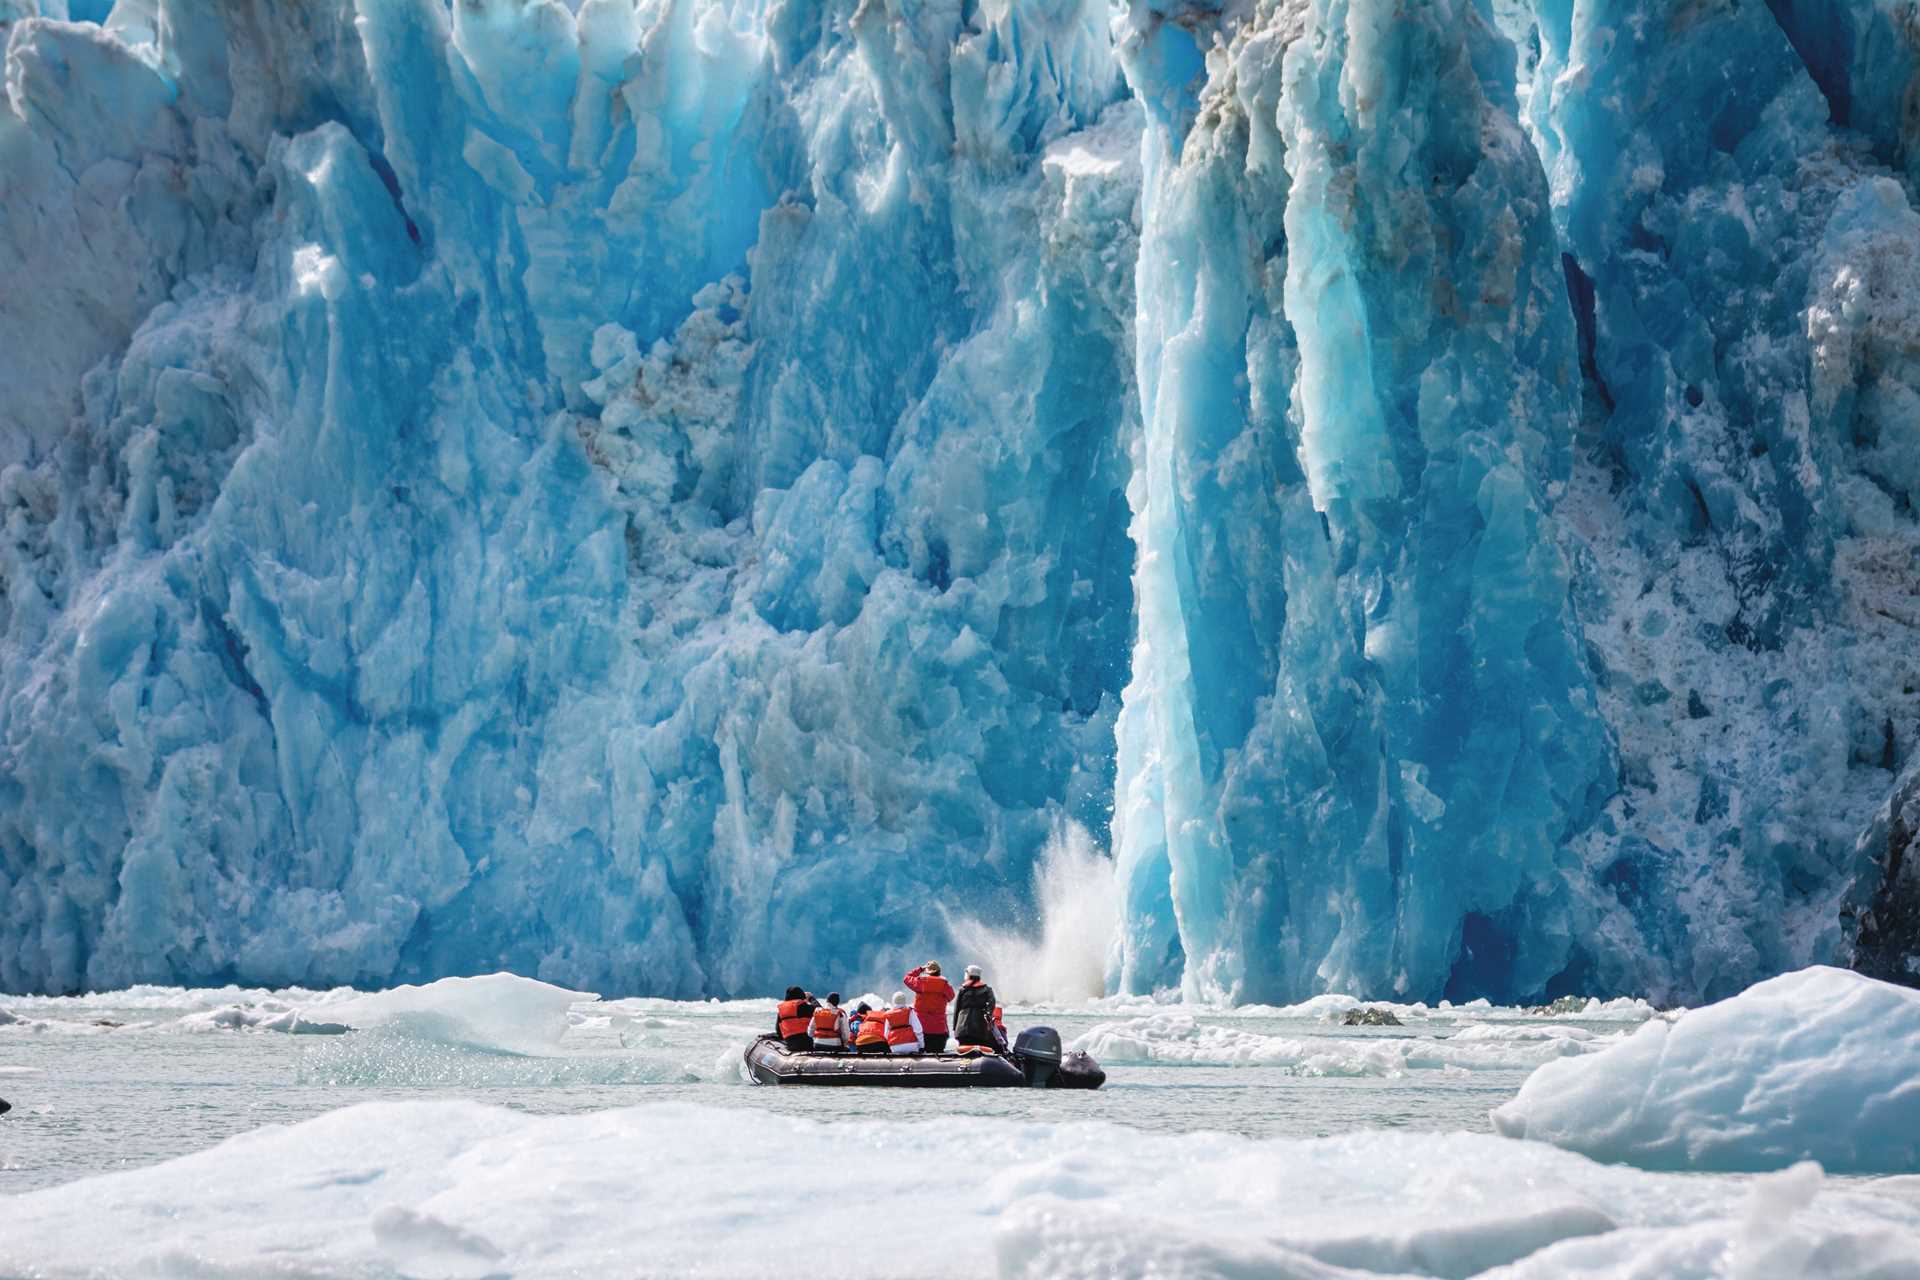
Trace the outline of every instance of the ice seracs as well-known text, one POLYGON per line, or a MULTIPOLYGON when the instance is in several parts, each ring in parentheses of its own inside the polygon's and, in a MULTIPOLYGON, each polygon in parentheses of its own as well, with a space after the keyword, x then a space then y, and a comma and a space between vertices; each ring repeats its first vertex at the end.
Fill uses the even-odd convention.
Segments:
POLYGON ((1920 1173, 1920 992, 1833 968, 1816 967, 1766 980, 1728 1001, 1649 1023, 1624 1040, 1589 1056, 1547 1063, 1529 1078, 1516 1098, 1493 1112, 1494 1127, 1504 1135, 1552 1143, 1599 1159, 1669 1170, 1760 1171, 1813 1159, 1832 1173, 1920 1173))
POLYGON ((796 967, 876 983, 960 921, 1008 922, 1029 943, 1049 878, 1032 874, 1056 831, 1112 859, 1118 909, 1076 918, 1072 946, 1035 945, 1036 987, 1295 1003, 1335 989, 1402 1003, 1642 992, 1666 1004, 1737 992, 1756 977, 1845 955, 1891 868, 1854 843, 1914 753, 1919 366, 1912 359, 1916 155, 1901 108, 1917 45, 1895 0, 316 0, 302 5, 0 0, 0 989, 79 992, 136 982, 384 986, 504 968, 565 986, 678 995, 779 990, 796 967), (858 918, 816 909, 823 894, 861 892, 858 918), (1117 915, 1097 962, 1080 937, 1117 915))

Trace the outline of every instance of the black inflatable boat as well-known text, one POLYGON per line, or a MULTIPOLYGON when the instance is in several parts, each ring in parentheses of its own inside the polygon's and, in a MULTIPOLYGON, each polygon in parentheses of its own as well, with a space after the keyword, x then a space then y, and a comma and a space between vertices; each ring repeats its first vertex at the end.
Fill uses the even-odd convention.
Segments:
POLYGON ((755 1084, 841 1086, 925 1087, 1013 1087, 1097 1089, 1105 1082, 1105 1073, 1085 1052, 1063 1053, 1059 1034, 1049 1027, 1033 1027, 1021 1032, 1009 1056, 989 1053, 871 1054, 827 1051, 799 1052, 788 1049, 780 1039, 770 1035, 760 1037, 745 1051, 745 1061, 755 1084))

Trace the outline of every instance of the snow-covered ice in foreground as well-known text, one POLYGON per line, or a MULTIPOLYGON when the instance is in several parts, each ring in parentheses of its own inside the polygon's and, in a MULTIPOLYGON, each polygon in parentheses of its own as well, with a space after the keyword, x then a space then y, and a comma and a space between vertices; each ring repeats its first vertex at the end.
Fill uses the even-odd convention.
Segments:
POLYGON ((0 1200, 0 1274, 283 1275, 294 1262, 303 1278, 400 1274, 412 1277, 745 1274, 788 1265, 797 1231, 826 1242, 865 1239, 881 1224, 913 1222, 937 1205, 943 1226, 936 1246, 914 1252, 915 1276, 1383 1276, 1617 1277, 1896 1280, 1920 1253, 1920 1203, 1864 1187, 1830 1187, 1810 1165, 1758 1183, 1664 1176, 1605 1166, 1544 1146, 1476 1136, 1367 1133, 1314 1141, 1254 1141, 1215 1134, 1153 1135, 1092 1121, 1045 1125, 960 1117, 936 1125, 828 1124, 748 1110, 666 1104, 564 1117, 536 1117, 463 1101, 359 1104, 296 1126, 259 1130, 192 1157, 0 1200))
POLYGON ((1819 1160, 1831 1172, 1920 1173, 1920 993, 1833 968, 1815 967, 1765 981, 1727 1001, 1686 1013, 1673 1023, 1655 1021, 1597 1055, 1548 1063, 1527 1080, 1517 1098, 1492 1112, 1496 1129, 1507 1136, 1537 1139, 1603 1159, 1655 1169, 1733 1171, 1773 1170, 1803 1159, 1819 1160))

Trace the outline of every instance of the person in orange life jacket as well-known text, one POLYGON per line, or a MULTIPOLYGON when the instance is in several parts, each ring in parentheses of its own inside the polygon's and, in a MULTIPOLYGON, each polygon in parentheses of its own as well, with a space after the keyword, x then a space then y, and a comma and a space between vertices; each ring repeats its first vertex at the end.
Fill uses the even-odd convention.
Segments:
POLYGON ((993 1014, 998 1004, 992 988, 984 983, 980 965, 967 965, 964 982, 955 997, 953 1028, 954 1038, 958 1044, 988 1047, 998 1050, 1003 1048, 1003 1042, 995 1031, 993 1014))
POLYGON ((923 1052, 925 1037, 919 1015, 910 1005, 910 998, 905 991, 894 993, 891 1007, 884 1016, 886 1046, 890 1052, 897 1055, 923 1052))
POLYGON ((1008 1051, 1008 1041, 1002 1007, 996 1003, 993 1010, 993 1020, 995 1032, 999 1040, 1002 1053, 1008 1051))
POLYGON ((803 1052, 812 1050, 811 1028, 813 1015, 819 1006, 809 993, 799 986, 790 986, 776 1010, 776 1033, 789 1050, 803 1052))
POLYGON ((826 1005, 816 1009, 811 1018, 811 1032, 812 1048, 816 1051, 838 1052, 847 1048, 850 1043, 847 1014, 840 1006, 840 993, 828 994, 826 1005))
POLYGON ((863 1002, 859 1009, 865 1011, 854 1037, 854 1052, 865 1054, 882 1054, 888 1052, 885 1015, 881 1010, 873 1009, 863 1002))
POLYGON ((925 1031, 926 1051, 938 1053, 944 1051, 948 1037, 947 1005, 954 997, 954 989, 941 975, 941 967, 938 961, 931 961, 909 972, 903 979, 904 985, 915 993, 914 1008, 925 1031))

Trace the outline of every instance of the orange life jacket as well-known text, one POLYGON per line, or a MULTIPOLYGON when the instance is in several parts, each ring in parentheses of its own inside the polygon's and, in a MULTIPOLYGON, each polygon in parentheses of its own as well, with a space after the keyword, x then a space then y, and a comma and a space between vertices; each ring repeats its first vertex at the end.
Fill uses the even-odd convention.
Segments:
POLYGON ((840 1010, 830 1006, 823 1006, 813 1014, 811 1026, 811 1035, 816 1044, 825 1041, 831 1041, 836 1045, 840 1043, 842 1038, 839 1028, 840 1010))
POLYGON ((993 1010, 993 1021, 995 1028, 999 1030, 1004 1034, 1005 1026, 1003 1016, 1003 1010, 1001 1006, 996 1005, 993 1010))
POLYGON ((886 1024, 882 1011, 873 1010, 864 1015, 855 1038, 856 1045, 883 1043, 886 1038, 886 1024))
POLYGON ((806 1002, 802 1000, 785 1000, 778 1005, 777 1034, 783 1039, 792 1036, 808 1034, 810 1022, 803 1009, 806 1002))
POLYGON ((918 1039, 911 1024, 913 1013, 912 1008, 892 1008, 885 1014, 886 1040, 890 1047, 916 1043, 918 1039))

